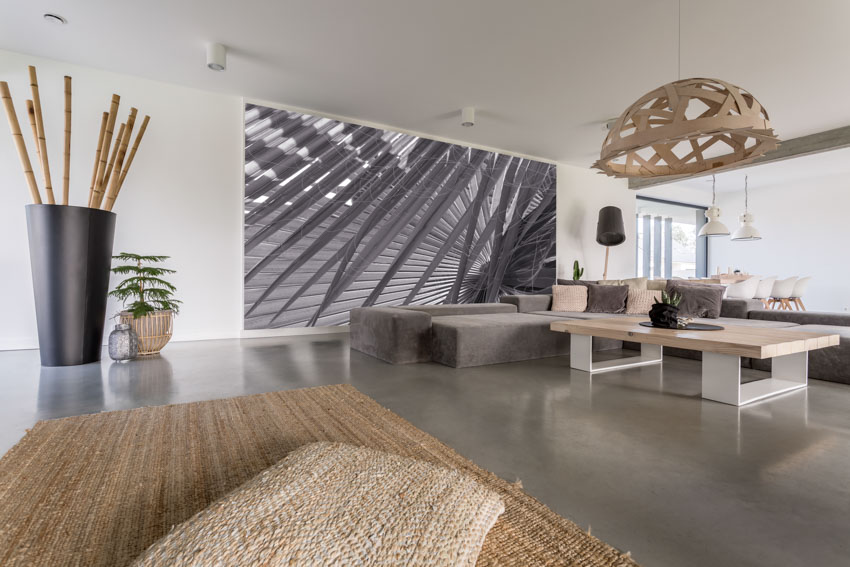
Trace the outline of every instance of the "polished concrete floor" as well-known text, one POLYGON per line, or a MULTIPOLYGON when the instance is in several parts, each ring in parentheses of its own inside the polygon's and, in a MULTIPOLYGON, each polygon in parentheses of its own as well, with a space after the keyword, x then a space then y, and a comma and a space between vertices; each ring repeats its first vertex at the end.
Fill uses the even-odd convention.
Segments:
POLYGON ((700 399, 699 362, 670 357, 663 365, 590 375, 569 369, 567 357, 457 370, 435 364, 393 366, 349 350, 347 334, 169 344, 162 357, 123 364, 107 362, 71 368, 40 368, 37 351, 0 352, 0 451, 5 452, 38 420, 102 411, 201 400, 343 382, 351 384, 484 467, 509 480, 521 479, 526 491, 619 549, 628 550, 642 565, 680 567, 835 566, 850 565, 850 386, 812 380, 810 388, 740 409, 700 399))

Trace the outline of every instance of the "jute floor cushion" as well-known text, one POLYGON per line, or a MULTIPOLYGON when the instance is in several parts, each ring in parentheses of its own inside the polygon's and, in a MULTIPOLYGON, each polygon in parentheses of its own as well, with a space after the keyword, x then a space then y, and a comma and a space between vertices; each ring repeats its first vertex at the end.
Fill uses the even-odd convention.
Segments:
POLYGON ((133 563, 139 567, 186 567, 194 565, 426 565, 474 566, 485 536, 505 508, 497 495, 458 471, 372 449, 344 444, 323 442, 306 445, 175 528, 133 563))
POLYGON ((516 486, 485 470, 348 385, 335 385, 176 405, 143 408, 38 422, 0 461, 0 566, 127 566, 172 529, 299 448, 321 440, 363 446, 459 470, 499 495, 506 509, 486 537, 476 564, 480 566, 511 565, 562 565, 596 567, 624 567, 636 564, 628 557, 558 515, 516 486))

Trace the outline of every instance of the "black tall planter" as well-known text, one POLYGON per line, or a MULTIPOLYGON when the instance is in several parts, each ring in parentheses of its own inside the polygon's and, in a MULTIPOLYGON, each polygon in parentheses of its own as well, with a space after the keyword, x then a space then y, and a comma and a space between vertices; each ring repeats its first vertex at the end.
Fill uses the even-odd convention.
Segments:
POLYGON ((84 364, 100 360, 103 336, 116 214, 111 212, 83 207, 55 205, 27 205, 26 210, 41 362, 43 366, 66 366, 84 364))

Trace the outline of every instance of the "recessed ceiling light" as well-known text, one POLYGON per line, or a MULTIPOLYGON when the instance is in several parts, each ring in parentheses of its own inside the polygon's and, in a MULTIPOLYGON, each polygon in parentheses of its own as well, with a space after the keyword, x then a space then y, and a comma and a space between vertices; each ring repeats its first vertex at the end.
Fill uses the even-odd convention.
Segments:
POLYGON ((51 13, 44 13, 43 17, 47 22, 58 25, 63 25, 67 24, 67 20, 63 17, 59 15, 51 13))

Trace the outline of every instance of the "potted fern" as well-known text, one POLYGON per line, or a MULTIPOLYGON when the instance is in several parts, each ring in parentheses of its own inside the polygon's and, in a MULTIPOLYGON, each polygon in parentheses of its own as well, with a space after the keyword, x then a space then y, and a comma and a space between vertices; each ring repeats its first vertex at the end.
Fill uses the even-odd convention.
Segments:
POLYGON ((657 327, 678 329, 678 315, 679 309, 678 307, 682 300, 682 294, 675 292, 662 291, 660 302, 655 302, 649 312, 649 316, 653 326, 657 327))
POLYGON ((162 277, 176 272, 174 270, 146 264, 157 264, 166 261, 169 256, 146 256, 123 252, 112 259, 130 263, 111 268, 112 273, 130 276, 119 283, 109 295, 121 301, 126 309, 120 313, 120 323, 130 325, 139 337, 139 355, 148 355, 157 354, 170 340, 173 330, 173 316, 179 312, 180 301, 173 298, 176 287, 162 277))

